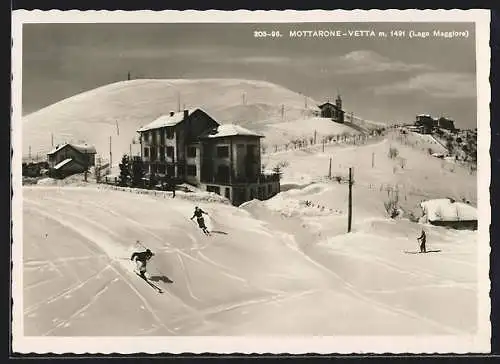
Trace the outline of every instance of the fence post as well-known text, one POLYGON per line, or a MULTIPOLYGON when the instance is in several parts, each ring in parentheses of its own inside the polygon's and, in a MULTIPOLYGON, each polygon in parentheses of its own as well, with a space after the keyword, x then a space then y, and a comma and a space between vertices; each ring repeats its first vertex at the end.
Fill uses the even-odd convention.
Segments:
POLYGON ((351 232, 352 216, 352 168, 349 168, 349 186, 348 205, 348 233, 351 232))

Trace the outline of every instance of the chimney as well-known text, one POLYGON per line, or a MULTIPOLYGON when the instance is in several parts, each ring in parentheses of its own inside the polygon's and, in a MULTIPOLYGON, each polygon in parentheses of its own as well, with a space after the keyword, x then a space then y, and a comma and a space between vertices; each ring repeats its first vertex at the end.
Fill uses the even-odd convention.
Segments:
POLYGON ((186 119, 187 118, 189 114, 189 110, 185 109, 184 110, 184 119, 186 119))
POLYGON ((170 111, 170 115, 171 117, 174 116, 174 111, 170 111))

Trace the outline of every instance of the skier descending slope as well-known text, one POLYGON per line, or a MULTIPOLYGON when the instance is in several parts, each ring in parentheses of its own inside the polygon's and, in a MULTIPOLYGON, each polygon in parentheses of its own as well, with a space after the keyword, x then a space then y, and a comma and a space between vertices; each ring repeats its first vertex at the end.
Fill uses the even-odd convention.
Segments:
POLYGON ((196 216, 198 225, 206 235, 210 235, 210 234, 206 226, 204 221, 203 214, 209 215, 207 213, 197 206, 196 205, 195 210, 193 215, 191 218, 192 221, 196 216))
POLYGON ((146 275, 147 273, 146 267, 148 262, 154 255, 149 248, 142 252, 134 252, 131 257, 131 260, 136 262, 136 269, 134 269, 134 272, 160 293, 164 293, 161 288, 152 283, 146 275))
POLYGON ((134 252, 131 257, 131 260, 136 262, 136 268, 134 271, 139 275, 144 278, 147 278, 145 274, 146 274, 146 268, 147 262, 154 256, 154 252, 153 254, 150 249, 145 250, 147 251, 141 252, 134 252))

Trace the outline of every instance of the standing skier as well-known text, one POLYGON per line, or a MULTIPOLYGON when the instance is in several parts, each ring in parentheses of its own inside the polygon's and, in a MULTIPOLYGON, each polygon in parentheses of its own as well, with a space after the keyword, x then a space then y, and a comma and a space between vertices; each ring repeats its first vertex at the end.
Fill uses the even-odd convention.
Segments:
POLYGON ((148 278, 145 275, 147 262, 154 256, 154 252, 153 254, 150 249, 146 249, 146 251, 140 252, 134 252, 131 257, 131 260, 136 262, 136 268, 134 271, 143 278, 146 279, 148 278))
POLYGON ((206 235, 209 235, 209 233, 206 226, 204 221, 203 214, 209 215, 205 212, 202 209, 197 206, 196 205, 195 210, 193 215, 191 218, 192 221, 195 217, 197 218, 197 222, 199 226, 206 235))
POLYGON ((422 228, 421 236, 417 238, 417 241, 421 241, 420 248, 420 253, 426 253, 426 234, 424 230, 422 228))

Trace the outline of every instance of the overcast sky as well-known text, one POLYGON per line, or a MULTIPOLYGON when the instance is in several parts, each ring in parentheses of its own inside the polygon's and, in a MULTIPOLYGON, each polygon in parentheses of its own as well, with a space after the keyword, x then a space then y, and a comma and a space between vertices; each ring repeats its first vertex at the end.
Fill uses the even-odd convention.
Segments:
POLYGON ((72 95, 110 83, 126 79, 129 70, 134 78, 240 78, 264 80, 278 84, 321 101, 334 98, 338 91, 342 94, 345 108, 364 118, 380 121, 414 120, 416 114, 429 113, 437 116, 445 115, 455 119, 458 127, 476 127, 475 53, 474 28, 472 24, 450 24, 332 23, 304 24, 76 24, 37 24, 23 25, 23 114, 30 113, 72 95), (392 29, 415 30, 469 30, 469 38, 396 39, 389 37, 293 38, 288 37, 289 29, 302 30, 363 30, 388 31, 392 29), (279 30, 286 35, 278 39, 254 38, 253 30, 279 30))

